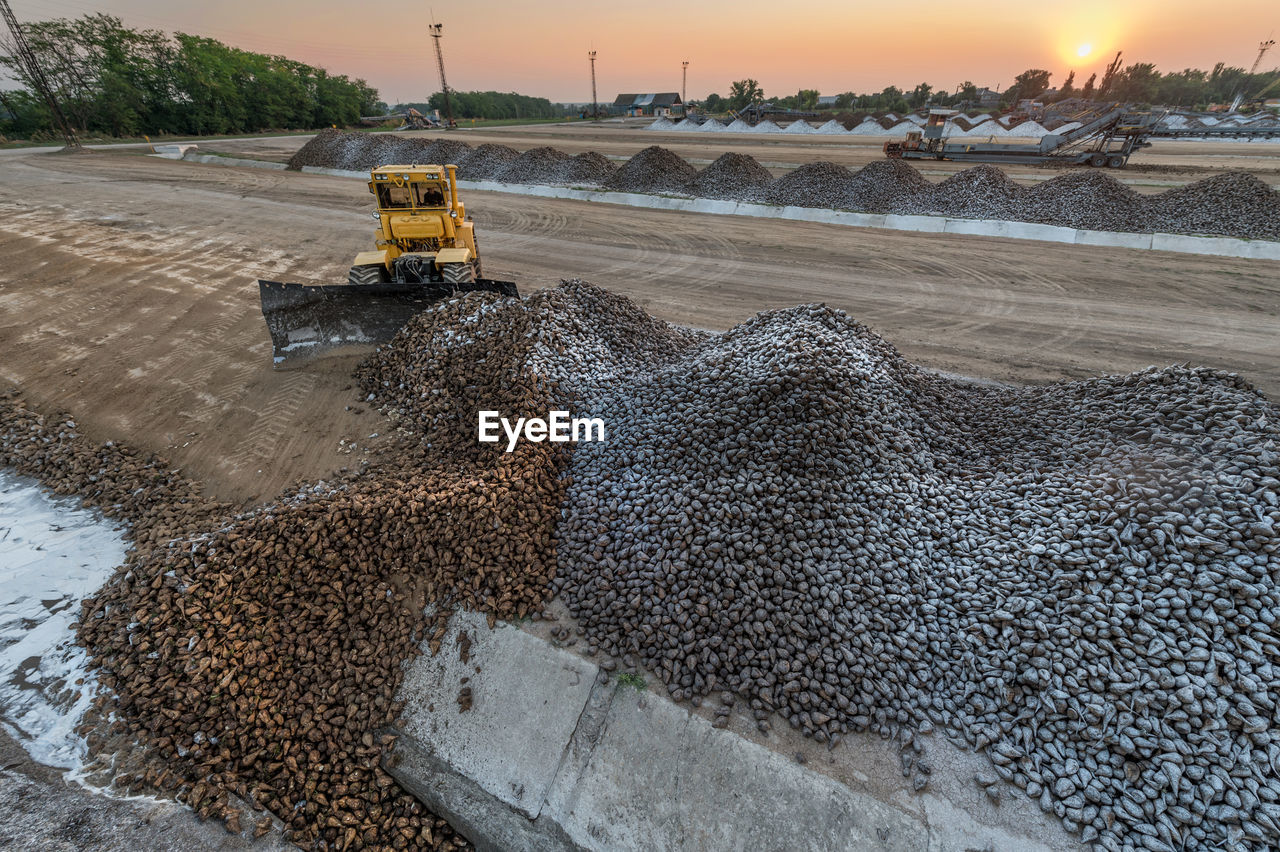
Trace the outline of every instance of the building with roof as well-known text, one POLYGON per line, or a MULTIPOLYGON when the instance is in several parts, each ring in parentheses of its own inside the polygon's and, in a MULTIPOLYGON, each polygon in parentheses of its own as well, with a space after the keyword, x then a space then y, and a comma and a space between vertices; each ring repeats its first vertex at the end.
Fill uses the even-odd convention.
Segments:
POLYGON ((679 93, 619 94, 610 106, 610 110, 615 114, 631 116, 669 116, 675 114, 683 114, 684 108, 679 93))
POLYGON ((977 105, 984 108, 994 107, 998 105, 1001 97, 1001 93, 997 91, 984 87, 977 89, 977 105))

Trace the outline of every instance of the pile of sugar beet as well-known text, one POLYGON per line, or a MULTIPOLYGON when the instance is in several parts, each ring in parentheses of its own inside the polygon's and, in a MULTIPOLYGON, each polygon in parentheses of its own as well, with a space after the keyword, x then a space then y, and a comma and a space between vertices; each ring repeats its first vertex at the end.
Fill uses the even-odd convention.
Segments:
MULTIPOLYGON (((1280 410, 1235 374, 1180 367, 1032 387, 991 386, 943 378, 913 366, 865 326, 820 304, 764 313, 722 334, 689 331, 654 320, 628 300, 576 280, 516 301, 478 292, 430 308, 359 368, 361 387, 401 424, 402 447, 361 474, 297 490, 254 512, 232 516, 177 496, 187 492, 162 469, 133 466, 113 492, 114 461, 86 448, 65 452, 83 461, 42 463, 41 476, 134 519, 137 549, 118 577, 85 606, 80 632, 113 695, 103 706, 176 777, 177 789, 236 795, 270 807, 305 847, 392 848, 459 842, 411 801, 381 768, 403 660, 443 633, 420 605, 465 606, 505 619, 537 612, 551 594, 563 600, 593 647, 655 675, 678 701, 729 691, 751 707, 764 731, 775 718, 833 746, 852 732, 875 731, 899 744, 903 773, 920 789, 929 781, 928 739, 940 735, 991 758, 978 782, 994 790, 1011 783, 1100 849, 1272 849, 1280 845, 1280 644, 1275 626, 1280 604, 1280 410), (477 408, 528 416, 559 407, 606 420, 607 440, 575 446, 522 443, 512 455, 475 441, 477 408), (155 504, 136 504, 154 486, 155 504)), ((18 467, 30 449, 8 438, 0 462, 18 467)), ((68 440, 32 429, 57 455, 68 440)))
POLYGON ((1144 233, 1205 234, 1280 241, 1280 192, 1247 172, 1225 172, 1155 194, 1140 194, 1106 172, 1080 166, 1029 187, 1016 183, 995 165, 980 164, 934 184, 905 161, 884 159, 872 162, 854 172, 833 162, 808 162, 777 177, 749 155, 729 152, 700 169, 669 149, 650 145, 618 166, 594 151, 571 156, 554 148, 540 147, 521 152, 491 143, 473 148, 460 140, 344 132, 328 129, 307 142, 289 161, 289 167, 317 166, 354 170, 392 163, 455 163, 460 178, 508 183, 589 186, 629 193, 677 195, 772 205, 835 209, 874 213, 1020 221, 1081 229, 1144 233))

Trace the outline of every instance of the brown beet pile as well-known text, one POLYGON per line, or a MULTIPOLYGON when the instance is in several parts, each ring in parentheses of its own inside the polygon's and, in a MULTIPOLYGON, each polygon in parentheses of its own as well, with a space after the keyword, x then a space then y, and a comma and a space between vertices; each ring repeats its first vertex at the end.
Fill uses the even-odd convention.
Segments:
POLYGON ((404 414, 401 447, 360 476, 300 487, 267 506, 237 516, 193 496, 196 489, 157 461, 114 447, 96 448, 72 434, 70 425, 45 423, 15 402, 5 401, 0 461, 134 522, 135 548, 126 564, 83 608, 79 631, 103 686, 98 716, 114 718, 113 740, 148 753, 147 772, 128 777, 125 786, 158 789, 211 816, 238 822, 231 794, 272 812, 285 823, 289 839, 306 848, 381 849, 458 848, 466 843, 398 786, 381 766, 392 740, 382 733, 400 711, 393 697, 402 679, 401 665, 427 640, 443 635, 443 617, 429 622, 423 605, 464 606, 501 618, 524 618, 540 607, 554 572, 553 525, 560 509, 562 453, 548 444, 524 444, 512 454, 475 442, 473 415, 478 402, 513 416, 546 416, 550 389, 524 366, 531 346, 519 311, 504 313, 516 322, 480 324, 483 342, 436 348, 434 341, 458 328, 459 315, 499 301, 478 294, 420 316, 366 365, 361 374, 367 391, 404 414))

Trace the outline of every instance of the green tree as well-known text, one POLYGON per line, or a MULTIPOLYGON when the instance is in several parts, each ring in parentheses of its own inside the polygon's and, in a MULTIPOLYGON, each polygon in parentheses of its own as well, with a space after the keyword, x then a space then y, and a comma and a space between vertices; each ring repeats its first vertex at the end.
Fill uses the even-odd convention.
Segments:
POLYGON ((1158 99, 1162 104, 1177 106, 1195 106, 1207 88, 1208 73, 1197 69, 1184 69, 1183 71, 1166 74, 1161 78, 1158 99))
POLYGON ((704 108, 707 113, 717 113, 723 111, 725 100, 719 93, 712 93, 704 100, 704 108))
POLYGON ((933 91, 932 85, 925 83, 919 83, 913 90, 911 94, 908 98, 909 105, 913 108, 918 108, 928 103, 933 91))
POLYGON ((1114 89, 1120 75, 1121 63, 1121 54, 1119 51, 1114 60, 1108 65, 1098 86, 1098 93, 1099 97, 1110 98, 1114 97, 1114 89))
POLYGON ((812 111, 816 109, 820 95, 819 91, 815 89, 802 89, 798 91, 796 98, 799 110, 812 111))
POLYGON ((1048 89, 1051 76, 1049 71, 1041 69, 1028 69, 1017 76, 1009 90, 1005 92, 1002 99, 1011 104, 1016 104, 1019 100, 1037 97, 1048 89))
MULTIPOLYGON (((455 118, 495 120, 533 118, 558 118, 565 112, 547 99, 518 94, 514 92, 478 91, 461 92, 450 91, 450 102, 455 118)), ((442 94, 437 92, 431 96, 427 104, 411 104, 422 111, 437 109, 444 113, 444 100, 442 94)))
POLYGON ((1119 99, 1133 102, 1148 103, 1156 100, 1160 89, 1161 76, 1152 63, 1137 63, 1125 67, 1114 87, 1115 94, 1119 99))
POLYGON ((728 105, 731 110, 738 111, 753 103, 759 102, 764 99, 764 93, 756 80, 749 78, 731 83, 728 105))
POLYGON ((1093 98, 1095 94, 1095 84, 1097 76, 1096 73, 1092 73, 1084 85, 1081 90, 1081 97, 1087 99, 1093 98))
MULTIPOLYGON (((153 30, 132 30, 114 16, 93 13, 74 20, 58 19, 28 24, 23 28, 71 123, 84 132, 114 135, 173 133, 196 134, 310 127, 353 123, 377 104, 377 92, 361 81, 329 73, 286 58, 239 50, 212 39, 179 33, 172 36, 153 30)), ((52 128, 43 112, 28 108, 26 100, 5 95, 16 108, 7 108, 0 131, 30 134, 24 128, 38 118, 40 128, 52 128)), ((13 56, 0 54, 0 63, 30 91, 30 84, 13 56)))
POLYGON ((1057 100, 1062 100, 1075 96, 1074 82, 1075 78, 1075 71, 1071 70, 1059 91, 1057 96, 1057 100))

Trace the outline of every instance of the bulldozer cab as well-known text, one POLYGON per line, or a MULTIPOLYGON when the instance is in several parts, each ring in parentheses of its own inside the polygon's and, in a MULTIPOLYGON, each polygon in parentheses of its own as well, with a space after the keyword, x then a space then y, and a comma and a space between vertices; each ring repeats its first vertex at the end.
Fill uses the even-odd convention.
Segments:
POLYGON ((424 210, 446 210, 452 207, 449 181, 443 168, 439 166, 397 166, 374 169, 369 184, 370 192, 374 194, 380 211, 424 210))

